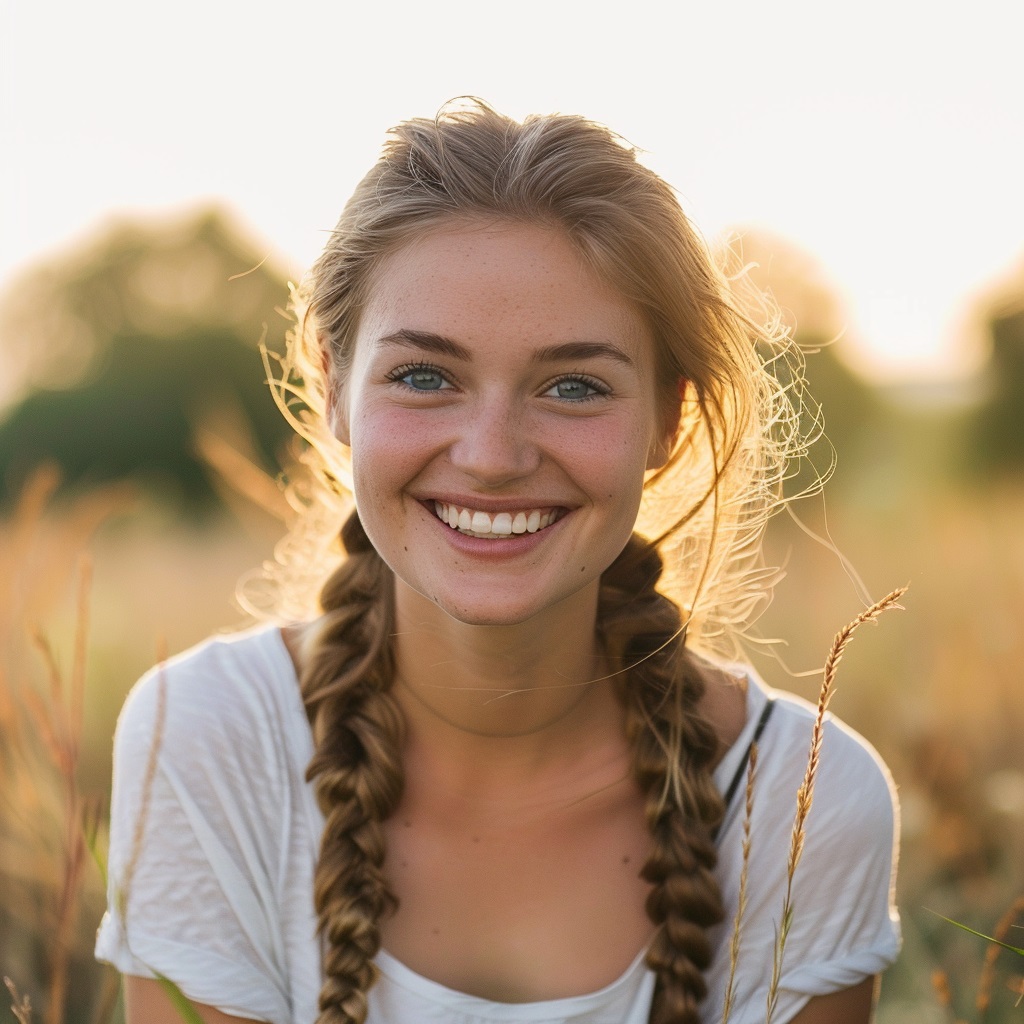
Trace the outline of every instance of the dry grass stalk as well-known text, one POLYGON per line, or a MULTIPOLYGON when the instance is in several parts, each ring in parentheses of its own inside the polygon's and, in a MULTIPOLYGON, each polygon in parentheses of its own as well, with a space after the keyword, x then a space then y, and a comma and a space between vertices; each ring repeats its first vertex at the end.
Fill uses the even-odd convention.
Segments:
POLYGON ((896 589, 862 612, 836 634, 824 667, 823 677, 804 778, 797 792, 797 808, 791 835, 791 841, 787 864, 787 881, 780 922, 774 950, 772 976, 767 997, 766 1024, 770 1024, 776 1008, 786 944, 793 919, 793 884, 796 871, 802 857, 806 836, 806 822, 812 806, 815 785, 820 763, 826 713, 834 692, 836 675, 845 650, 859 627, 866 622, 875 621, 883 612, 892 608, 901 608, 898 602, 908 588, 904 586, 896 589))
POLYGON ((737 907, 730 944, 730 970, 723 1005, 722 1024, 727 1024, 731 1015, 735 992, 735 979, 739 958, 743 919, 746 912, 750 855, 751 851, 751 828, 753 808, 753 797, 758 755, 758 747, 755 741, 750 747, 747 775, 743 827, 742 860, 737 907))
POLYGON ((252 505, 264 511, 274 518, 283 521, 289 517, 291 511, 280 484, 272 477, 260 468, 250 447, 249 453, 244 452, 223 437, 218 431, 202 425, 195 431, 194 442, 197 453, 218 475, 218 480, 227 485, 228 493, 219 488, 226 503, 230 504, 230 493, 236 493, 252 505))
MULTIPOLYGON (((33 921, 38 919, 37 897, 43 896, 53 911, 47 927, 46 1024, 62 1024, 69 1004, 69 970, 79 941, 78 924, 86 887, 89 846, 94 844, 101 816, 99 797, 88 801, 80 791, 78 776, 83 740, 85 692, 90 624, 91 560, 80 554, 87 540, 111 514, 126 508, 126 487, 110 487, 76 504, 71 513, 51 523, 45 513, 61 477, 55 468, 44 466, 34 473, 20 494, 13 518, 0 525, 0 640, 4 641, 0 677, 0 758, 4 819, 0 824, 0 857, 5 877, 17 878, 33 921), (47 638, 32 624, 45 618, 67 586, 69 576, 74 576, 73 646, 70 666, 66 673, 47 638), (42 664, 42 681, 34 683, 35 665, 21 663, 22 641, 28 636, 42 664)), ((18 1021, 28 1021, 31 1010, 28 999, 20 1000, 12 983, 8 983, 18 1021)))
MULTIPOLYGON (((57 892, 52 936, 48 942, 51 958, 45 1024, 60 1024, 64 1017, 68 994, 68 972, 73 948, 86 860, 85 825, 86 811, 77 780, 81 739, 87 652, 91 566, 87 559, 81 559, 76 594, 74 651, 67 696, 60 666, 47 640, 36 630, 33 639, 44 664, 48 688, 47 700, 31 688, 19 694, 22 707, 35 727, 31 734, 40 742, 50 765, 55 769, 59 796, 55 796, 60 831, 59 864, 53 877, 47 871, 46 858, 33 857, 37 874, 31 877, 42 888, 57 892)), ((43 807, 32 749, 15 718, 5 738, 15 746, 14 774, 19 784, 16 804, 37 809, 43 807)), ((28 830, 35 822, 23 822, 28 830)))
POLYGON ((127 941, 127 909, 133 877, 142 851, 154 780, 162 746, 166 715, 166 679, 164 668, 167 659, 166 644, 161 642, 158 660, 160 667, 157 682, 157 703, 153 739, 149 750, 143 782, 139 815, 135 823, 129 858, 125 868, 121 887, 117 894, 117 909, 127 941))
MULTIPOLYGON (((91 583, 91 564, 84 557, 81 564, 77 596, 75 640, 67 704, 64 703, 60 676, 52 655, 47 658, 50 668, 52 709, 57 720, 55 724, 56 758, 64 791, 63 883, 57 906, 57 920, 51 946, 52 954, 50 987, 45 1024, 62 1024, 67 997, 68 970, 86 858, 85 831, 85 807, 78 787, 77 770, 81 740, 83 697, 86 668, 89 615, 89 590, 91 583)), ((49 646, 42 642, 43 649, 49 653, 49 646)))
MULTIPOLYGON (((992 991, 996 976, 996 962, 1003 948, 995 943, 990 943, 987 949, 980 977, 975 1003, 980 1020, 986 1015, 991 1004, 992 991)), ((999 942, 1005 941, 1018 918, 1024 915, 1024 896, 1019 896, 1000 919, 992 933, 992 937, 999 942)), ((1024 980, 1021 982, 1021 998, 1024 998, 1024 980)))
POLYGON ((5 976, 4 979, 5 984, 11 996, 14 1001, 11 1008, 14 1015, 21 1024, 31 1024, 31 1019, 32 1010, 30 1001, 28 996, 21 997, 12 980, 5 976))
POLYGON ((74 504, 48 516, 48 509, 60 483, 60 472, 55 466, 43 465, 31 475, 20 492, 12 516, 0 522, 0 642, 14 650, 23 636, 26 624, 48 620, 54 609, 63 602, 69 580, 74 576, 79 554, 87 549, 100 527, 114 516, 127 511, 136 501, 136 490, 126 483, 113 483, 76 498, 74 504))
POLYGON ((935 970, 931 976, 932 987, 939 1005, 950 1012, 950 1015, 954 1017, 954 1024, 968 1024, 960 1018, 955 1017, 953 1007, 953 998, 948 976, 943 970, 935 970))

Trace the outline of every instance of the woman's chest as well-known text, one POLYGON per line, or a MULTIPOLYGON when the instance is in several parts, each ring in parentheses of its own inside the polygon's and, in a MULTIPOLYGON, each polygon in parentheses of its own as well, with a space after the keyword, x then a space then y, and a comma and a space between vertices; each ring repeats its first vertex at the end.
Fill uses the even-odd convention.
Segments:
POLYGON ((383 924, 382 941, 389 953, 417 973, 454 990, 506 1003, 556 999, 599 990, 621 976, 648 941, 653 930, 644 908, 649 886, 639 877, 650 848, 640 805, 633 797, 604 801, 602 806, 556 814, 483 815, 424 825, 414 812, 399 812, 387 825, 387 875, 399 902, 399 911, 383 924))

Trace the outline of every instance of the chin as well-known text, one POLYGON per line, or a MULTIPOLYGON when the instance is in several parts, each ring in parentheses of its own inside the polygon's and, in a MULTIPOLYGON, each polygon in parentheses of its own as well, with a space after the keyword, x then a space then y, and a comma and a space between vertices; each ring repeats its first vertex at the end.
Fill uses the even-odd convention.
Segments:
POLYGON ((527 609, 511 607, 505 605, 498 607, 476 606, 471 608, 435 600, 435 604, 449 617, 466 625, 486 627, 516 626, 528 621, 537 613, 536 609, 527 609))

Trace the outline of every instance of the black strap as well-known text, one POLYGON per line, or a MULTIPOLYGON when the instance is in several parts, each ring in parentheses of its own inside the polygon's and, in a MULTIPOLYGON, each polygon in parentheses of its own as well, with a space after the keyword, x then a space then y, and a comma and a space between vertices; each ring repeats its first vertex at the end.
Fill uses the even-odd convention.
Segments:
POLYGON ((759 741, 773 709, 775 699, 769 696, 758 721, 753 736, 737 768, 724 797, 725 808, 729 807, 746 773, 752 747, 759 741))

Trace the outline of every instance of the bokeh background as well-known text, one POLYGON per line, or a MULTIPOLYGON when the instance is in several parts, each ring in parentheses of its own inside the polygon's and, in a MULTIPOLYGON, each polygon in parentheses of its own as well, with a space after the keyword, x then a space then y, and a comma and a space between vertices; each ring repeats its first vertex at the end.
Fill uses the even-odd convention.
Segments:
MULTIPOLYGON (((113 722, 128 687, 159 656, 247 620, 233 596, 239 577, 271 557, 287 511, 276 482, 296 452, 268 393, 258 343, 281 347, 289 285, 314 258, 352 187, 375 158, 387 126, 471 93, 510 113, 574 111, 607 123, 644 151, 644 159, 677 187, 689 214, 711 243, 730 236, 796 328, 838 464, 826 492, 773 523, 768 555, 788 574, 757 630, 773 643, 754 650, 755 666, 773 683, 813 697, 830 638, 864 603, 908 581, 907 611, 859 634, 844 663, 834 708, 878 747, 899 783, 904 813, 900 892, 906 949, 884 983, 879 1022, 1018 1021, 1021 960, 1007 952, 986 967, 987 944, 939 920, 933 910, 990 933, 1024 891, 1024 106, 1022 6, 993 0, 948 9, 922 2, 671 4, 379 4, 294 0, 289 5, 187 0, 161 7, 116 1, 12 3, 0 7, 0 645, 0 973, 11 976, 48 1023, 117 1019, 115 981, 89 957, 102 902, 101 870, 81 848, 82 820, 101 860, 113 722), (81 598, 82 551, 91 552, 92 584, 81 598), (946 973, 949 1005, 932 988, 935 972, 946 973)), ((1012 921, 1006 940, 1024 945, 1012 921)))

